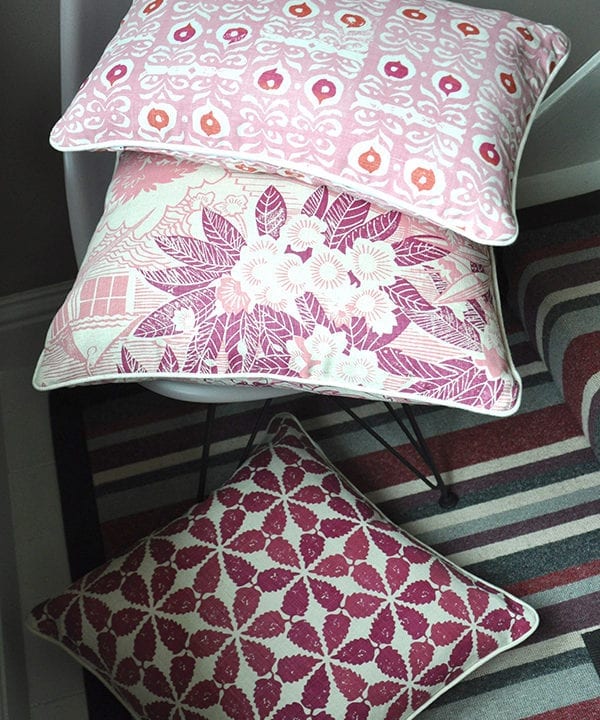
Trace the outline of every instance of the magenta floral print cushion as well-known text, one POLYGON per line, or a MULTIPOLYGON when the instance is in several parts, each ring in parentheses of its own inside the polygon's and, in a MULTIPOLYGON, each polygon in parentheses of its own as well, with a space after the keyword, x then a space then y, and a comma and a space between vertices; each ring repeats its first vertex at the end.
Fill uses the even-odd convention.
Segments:
POLYGON ((518 232, 514 210, 515 185, 522 148, 538 105, 568 51, 568 41, 560 31, 504 12, 480 9, 444 0, 348 3, 343 0, 275 0, 217 3, 135 0, 113 40, 51 134, 51 143, 60 150, 113 149, 151 150, 208 160, 232 167, 293 174, 307 182, 357 194, 383 207, 414 214, 486 244, 508 244, 518 232))
POLYGON ((145 720, 231 718, 235 720, 351 720, 409 720, 471 672, 501 652, 523 642, 535 629, 539 620, 533 608, 452 564, 398 528, 335 470, 291 415, 274 417, 270 427, 271 440, 248 460, 226 485, 178 519, 144 539, 128 553, 91 572, 61 594, 35 607, 28 620, 29 629, 60 645, 107 684, 134 716, 145 720))
POLYGON ((106 208, 72 289, 51 325, 33 382, 38 389, 103 382, 167 379, 226 384, 274 385, 291 389, 378 399, 449 405, 502 416, 516 411, 522 391, 501 326, 491 249, 393 211, 385 211, 360 198, 276 176, 236 171, 156 155, 131 152, 122 155, 107 196, 106 208))

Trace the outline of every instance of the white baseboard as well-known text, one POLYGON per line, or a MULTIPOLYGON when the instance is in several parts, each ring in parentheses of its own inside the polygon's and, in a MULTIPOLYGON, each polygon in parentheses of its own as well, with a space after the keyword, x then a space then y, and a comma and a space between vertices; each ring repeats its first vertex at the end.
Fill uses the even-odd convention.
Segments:
POLYGON ((6 427, 11 417, 4 404, 6 386, 15 387, 15 374, 31 372, 26 366, 19 370, 21 360, 29 364, 31 349, 22 339, 39 335, 43 340, 44 330, 64 300, 73 282, 68 281, 0 297, 0 335, 6 346, 14 350, 0 365, 0 527, 2 534, 0 545, 0 564, 2 571, 0 578, 0 720, 27 720, 31 719, 30 706, 29 669, 25 651, 22 617, 23 613, 22 602, 27 603, 27 595, 23 596, 22 571, 17 566, 18 547, 15 520, 15 502, 10 478, 19 472, 9 464, 6 427), (14 337, 20 338, 20 342, 15 344, 14 337), (23 334, 22 329, 33 330, 23 334))

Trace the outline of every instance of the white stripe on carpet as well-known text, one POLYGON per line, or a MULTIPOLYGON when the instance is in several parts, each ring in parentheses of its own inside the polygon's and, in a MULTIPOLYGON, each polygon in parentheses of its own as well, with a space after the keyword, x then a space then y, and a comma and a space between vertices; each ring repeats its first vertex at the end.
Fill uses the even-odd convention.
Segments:
POLYGON ((404 523, 401 527, 418 537, 423 537, 432 531, 470 523, 505 513, 509 513, 517 507, 521 508, 545 502, 549 493, 555 498, 572 494, 578 491, 597 488, 600 484, 600 470, 595 472, 582 475, 553 483, 551 485, 524 491, 465 507, 458 506, 450 511, 404 523))
POLYGON ((596 253, 595 248, 588 248, 558 255, 553 255, 545 257, 530 263, 523 272, 519 280, 519 284, 517 301, 521 316, 523 316, 525 294, 530 282, 539 274, 548 270, 556 269, 563 266, 572 265, 583 261, 595 259, 596 253))
MULTIPOLYGON (((446 704, 433 704, 423 713, 423 720, 473 720, 478 717, 488 720, 518 720, 597 698, 598 694, 598 677, 591 663, 563 669, 540 677, 527 678, 524 671, 524 677, 522 681, 446 704)), ((463 682, 469 682, 467 677, 463 682)))
MULTIPOLYGON (((506 470, 542 460, 567 454, 572 452, 589 448, 589 444, 584 436, 580 435, 558 442, 467 466, 442 473, 443 480, 450 485, 455 485, 494 472, 506 470)), ((418 493, 423 490, 422 480, 412 480, 374 491, 368 494, 369 499, 376 504, 387 502, 418 493)))
MULTIPOLYGON (((474 672, 472 677, 480 677, 541 660, 557 656, 563 653, 578 649, 584 648, 585 644, 582 637, 582 632, 587 632, 595 628, 588 628, 581 631, 575 631, 568 633, 539 642, 518 646, 497 656, 474 672)), ((531 638, 535 641, 535 632, 531 638)))
POLYGON ((596 394, 600 389, 600 371, 591 376, 587 381, 584 388, 582 396, 581 418, 586 436, 590 440, 590 426, 589 422, 591 418, 591 404, 596 394))
POLYGON ((557 542, 583 534, 600 530, 600 514, 598 514, 529 533, 451 554, 445 556, 450 560, 461 567, 467 566, 508 555, 557 542))

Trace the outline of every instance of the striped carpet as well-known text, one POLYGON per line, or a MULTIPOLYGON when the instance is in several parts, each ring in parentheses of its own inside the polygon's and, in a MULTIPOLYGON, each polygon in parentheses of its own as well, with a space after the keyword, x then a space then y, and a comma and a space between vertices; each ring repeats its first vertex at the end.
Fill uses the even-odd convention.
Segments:
MULTIPOLYGON (((496 419, 444 408, 417 408, 418 418, 443 475, 461 497, 454 510, 441 511, 434 492, 427 489, 327 398, 303 394, 277 403, 273 412, 284 408, 294 413, 339 468, 395 521, 458 564, 517 595, 536 607, 541 617, 541 627, 527 643, 494 659, 420 715, 423 720, 594 720, 600 719, 600 680, 592 658, 600 651, 600 466, 573 416, 566 408, 545 366, 534 354, 521 327, 509 321, 509 338, 516 363, 524 380, 523 403, 517 416, 496 419)), ((86 423, 90 454, 107 553, 112 554, 187 507, 194 494, 204 411, 201 407, 168 400, 137 388, 118 388, 86 409, 86 423)), ((229 477, 245 444, 256 405, 230 405, 218 411, 210 477, 213 487, 229 477)), ((380 403, 356 402, 354 409, 366 418, 393 444, 398 444, 398 433, 380 403)), ((408 458, 419 464, 410 449, 401 447, 408 458)))

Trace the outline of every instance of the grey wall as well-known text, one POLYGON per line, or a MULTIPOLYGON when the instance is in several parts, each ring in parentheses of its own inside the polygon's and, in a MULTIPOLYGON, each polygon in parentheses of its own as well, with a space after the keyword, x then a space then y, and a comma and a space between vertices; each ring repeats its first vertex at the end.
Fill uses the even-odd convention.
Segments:
POLYGON ((3 235, 0 254, 0 296, 11 294, 70 279, 76 274, 69 232, 63 184, 61 155, 50 148, 47 140, 50 130, 60 113, 59 66, 59 0, 3 0, 0 52, 0 86, 2 90, 2 111, 0 115, 0 140, 2 148, 2 221, 3 235))

